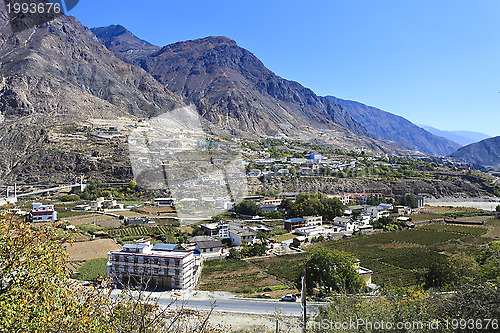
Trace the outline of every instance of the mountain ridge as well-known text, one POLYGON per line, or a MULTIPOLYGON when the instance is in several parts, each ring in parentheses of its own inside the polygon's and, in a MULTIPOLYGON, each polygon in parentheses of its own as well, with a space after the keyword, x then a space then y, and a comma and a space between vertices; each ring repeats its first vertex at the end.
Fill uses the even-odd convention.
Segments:
POLYGON ((466 163, 480 165, 486 167, 490 167, 500 169, 500 136, 490 138, 462 147, 454 153, 449 156, 466 163))
MULTIPOLYGON (((378 114, 373 116, 367 111, 368 107, 360 103, 365 109, 363 117, 345 100, 328 97, 318 96, 311 90, 294 81, 283 79, 266 68, 264 64, 249 51, 238 46, 235 40, 222 36, 210 36, 204 38, 173 43, 165 46, 141 58, 129 58, 128 61, 142 67, 168 88, 182 97, 186 102, 196 104, 202 116, 219 125, 233 127, 244 122, 243 130, 257 131, 261 134, 287 133, 286 127, 294 129, 300 128, 299 121, 318 128, 329 127, 328 121, 332 121, 356 134, 375 139, 412 151, 417 150, 427 154, 447 156, 461 146, 446 139, 435 136, 403 118, 378 109, 378 114), (257 110, 257 119, 249 119, 248 115, 240 118, 246 108, 253 108, 257 110), (391 118, 386 123, 387 127, 377 126, 383 118, 391 118), (274 119, 265 114, 265 110, 274 115, 279 114, 282 119, 274 119), (222 112, 235 107, 239 112, 222 112), (256 99, 262 105, 256 105, 250 102, 256 99), (212 113, 214 105, 219 106, 218 110, 212 113), (264 126, 255 125, 260 121, 265 122, 264 126), (236 95, 232 99, 227 93, 236 95)), ((124 51, 112 45, 106 39, 111 33, 105 28, 92 29, 98 38, 106 44, 120 57, 125 57, 124 51)), ((137 45, 139 38, 134 41, 130 41, 130 45, 137 45)))
POLYGON ((404 148, 411 150, 417 149, 428 154, 446 156, 456 151, 460 145, 445 138, 437 136, 414 124, 405 118, 359 102, 353 101, 345 100, 332 96, 326 96, 341 105, 361 124, 376 137, 403 145, 404 148))
MULTIPOLYGON (((170 90, 183 97, 184 101, 195 104, 202 116, 219 125, 228 127, 241 125, 239 129, 253 131, 262 135, 270 135, 289 132, 289 129, 304 127, 301 123, 322 128, 339 130, 339 125, 358 135, 371 136, 368 132, 338 105, 320 96, 296 82, 286 80, 276 75, 266 68, 262 62, 249 51, 238 46, 235 41, 223 36, 211 36, 202 39, 183 41, 167 45, 145 57, 132 61, 144 69, 170 90), (251 115, 248 110, 252 109, 251 115)), ((99 28, 97 37, 101 39, 105 28, 99 28)), ((119 48, 110 47, 116 53, 124 53, 119 48)))

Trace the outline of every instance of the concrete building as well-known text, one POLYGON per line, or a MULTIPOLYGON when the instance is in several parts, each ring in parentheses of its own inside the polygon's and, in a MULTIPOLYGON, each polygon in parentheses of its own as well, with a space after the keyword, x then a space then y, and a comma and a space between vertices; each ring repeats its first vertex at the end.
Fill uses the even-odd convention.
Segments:
POLYGON ((175 199, 173 198, 155 198, 154 202, 154 206, 157 207, 172 207, 175 203, 175 199))
POLYGON ((346 232, 353 232, 355 228, 355 223, 349 218, 339 217, 335 217, 333 221, 333 224, 344 228, 346 232))
POLYGON ((278 198, 265 198, 259 202, 258 205, 263 211, 268 211, 275 210, 281 205, 282 201, 282 199, 278 198))
POLYGON ((54 209, 54 205, 44 205, 41 203, 33 203, 32 205, 32 209, 30 213, 31 221, 36 222, 48 222, 57 221, 57 213, 54 209))
POLYGON ((149 284, 142 286, 146 287, 164 289, 192 289, 196 286, 200 272, 200 265, 195 261, 194 251, 179 251, 176 244, 158 244, 152 245, 149 238, 145 240, 140 240, 133 244, 125 244, 122 251, 109 251, 108 256, 107 273, 109 278, 117 285, 140 284, 149 284))
POLYGON ((263 233, 269 237, 270 237, 272 233, 272 229, 262 225, 259 225, 255 227, 248 227, 246 228, 256 233, 262 232, 263 233))
POLYGON ((229 233, 232 245, 235 246, 241 246, 242 242, 245 241, 250 244, 254 241, 256 236, 256 232, 247 229, 241 228, 236 228, 232 229, 229 229, 229 233))
POLYGON ((229 227, 227 223, 222 221, 217 223, 201 224, 200 226, 201 230, 208 236, 217 238, 224 239, 230 238, 229 233, 229 227))
POLYGON ((321 226, 323 222, 322 216, 304 216, 303 218, 305 221, 306 222, 306 226, 321 226))
POLYGON ((354 267, 358 272, 362 279, 368 287, 369 287, 373 286, 372 281, 372 279, 373 271, 370 270, 366 268, 360 267, 360 263, 359 259, 354 263, 354 267))
POLYGON ((325 234, 325 228, 321 226, 308 226, 306 227, 301 228, 297 228, 292 232, 295 234, 303 236, 310 238, 323 235, 325 234))
POLYGON ((139 225, 150 226, 154 226, 156 225, 156 221, 147 217, 125 217, 124 220, 124 225, 139 225))
POLYGON ((284 223, 284 229, 285 229, 290 232, 295 229, 297 228, 301 228, 306 226, 306 220, 303 218, 292 218, 283 221, 284 223))
POLYGON ((199 254, 203 257, 218 257, 222 256, 223 252, 223 245, 221 241, 208 236, 196 236, 188 239, 188 247, 194 244, 195 253, 199 254))

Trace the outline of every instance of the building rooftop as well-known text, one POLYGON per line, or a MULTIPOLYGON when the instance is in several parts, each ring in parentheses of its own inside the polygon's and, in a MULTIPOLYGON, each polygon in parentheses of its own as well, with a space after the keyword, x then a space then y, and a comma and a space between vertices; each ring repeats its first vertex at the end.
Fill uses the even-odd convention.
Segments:
POLYGON ((298 218, 293 218, 285 220, 284 221, 284 222, 289 223, 293 223, 305 221, 303 218, 297 217, 298 218))
POLYGON ((149 244, 143 243, 137 243, 135 244, 125 244, 123 247, 123 248, 126 253, 127 249, 143 249, 149 246, 149 244))
POLYGON ((205 242, 215 240, 215 239, 209 236, 205 235, 200 235, 202 236, 195 236, 188 239, 186 240, 191 243, 205 242))
POLYGON ((241 237, 248 236, 254 236, 257 234, 253 231, 252 231, 244 229, 234 229, 230 231, 236 234, 241 237))
POLYGON ((221 241, 219 240, 210 240, 212 241, 207 241, 197 242, 198 247, 201 249, 208 249, 220 247, 223 247, 223 245, 221 241))
POLYGON ((173 251, 179 247, 179 245, 177 244, 155 244, 151 250, 152 251, 173 251))

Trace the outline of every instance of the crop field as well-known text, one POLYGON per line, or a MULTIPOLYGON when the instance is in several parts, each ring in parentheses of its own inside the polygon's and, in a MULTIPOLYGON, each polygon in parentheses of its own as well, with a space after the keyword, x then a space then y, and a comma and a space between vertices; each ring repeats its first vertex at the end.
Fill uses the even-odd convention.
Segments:
POLYGON ((135 226, 130 227, 117 229, 106 230, 106 232, 112 237, 135 236, 150 236, 154 234, 171 234, 171 228, 167 227, 153 227, 135 226))
MULTIPOLYGON (((344 251, 354 254, 360 261, 361 266, 370 269, 374 272, 372 279, 374 283, 381 285, 408 286, 418 283, 418 275, 434 261, 442 256, 437 249, 446 246, 457 248, 453 244, 454 240, 471 241, 486 233, 489 228, 470 226, 452 225, 440 223, 426 225, 413 229, 367 235, 361 235, 346 239, 317 243, 311 245, 305 250, 309 252, 315 248, 322 247, 344 251)), ((309 255, 305 254, 280 256, 251 260, 257 265, 270 274, 292 282, 300 272, 300 265, 309 255)))
POLYGON ((498 218, 494 219, 493 219, 486 222, 487 225, 490 225, 500 227, 500 219, 498 218))
POLYGON ((305 254, 299 254, 287 255, 251 260, 251 262, 257 265, 263 269, 268 273, 275 276, 286 280, 290 282, 294 282, 294 279, 300 274, 301 270, 301 264, 307 259, 308 255, 304 253, 305 254))
POLYGON ((464 235, 481 236, 485 234, 489 230, 485 227, 479 226, 467 226, 451 224, 439 223, 430 224, 419 227, 420 230, 433 231, 453 233, 464 235))
POLYGON ((114 228, 118 227, 122 224, 119 219, 109 216, 101 214, 94 214, 84 213, 84 215, 76 216, 65 219, 70 223, 76 226, 83 225, 94 225, 99 226, 105 228, 114 228))
POLYGON ((414 230, 405 230, 401 231, 391 234, 387 233, 383 234, 388 240, 390 239, 395 242, 408 243, 412 244, 425 245, 425 246, 444 243, 454 239, 465 238, 470 235, 464 235, 452 233, 444 232, 439 232, 416 229, 414 230))
POLYGON ((116 250, 120 249, 120 246, 116 244, 116 242, 110 239, 101 239, 84 242, 76 242, 72 244, 66 244, 66 245, 70 260, 85 260, 99 258, 107 257, 109 251, 116 250))

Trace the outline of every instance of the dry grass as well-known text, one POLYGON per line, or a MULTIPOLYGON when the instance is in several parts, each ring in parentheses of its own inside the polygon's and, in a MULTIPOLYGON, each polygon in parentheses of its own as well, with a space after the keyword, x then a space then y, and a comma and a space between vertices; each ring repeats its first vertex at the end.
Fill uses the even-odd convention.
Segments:
POLYGON ((281 285, 281 282, 270 276, 257 267, 241 260, 213 260, 205 262, 199 286, 200 290, 215 291, 226 291, 238 293, 252 294, 258 289, 264 287, 281 285))
POLYGON ((99 226, 105 228, 118 228, 121 224, 120 220, 113 217, 107 215, 97 214, 90 214, 92 215, 79 216, 63 219, 76 226, 81 225, 94 225, 99 226))
POLYGON ((67 246, 69 257, 71 261, 78 260, 86 260, 90 259, 107 257, 109 251, 114 250, 121 249, 120 245, 117 244, 114 240, 110 239, 99 239, 101 240, 96 240, 84 242, 77 242, 67 246))
POLYGON ((500 226, 494 226, 490 228, 490 230, 483 236, 486 238, 497 240, 500 240, 500 226))

